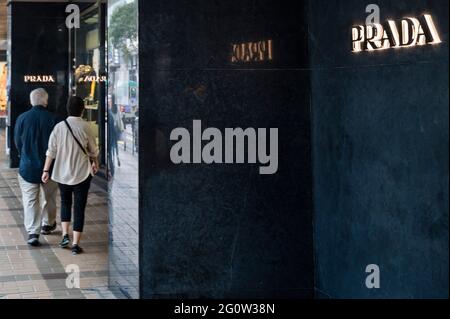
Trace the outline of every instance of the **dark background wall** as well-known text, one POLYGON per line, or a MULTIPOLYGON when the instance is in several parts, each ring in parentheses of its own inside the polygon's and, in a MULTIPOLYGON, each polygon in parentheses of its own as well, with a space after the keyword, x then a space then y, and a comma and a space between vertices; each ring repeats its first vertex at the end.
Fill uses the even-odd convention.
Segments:
POLYGON ((311 43, 314 170, 314 238, 316 257, 316 285, 319 297, 346 298, 448 298, 448 147, 449 143, 448 108, 448 0, 423 1, 413 0, 375 1, 381 7, 381 21, 429 13, 433 16, 443 41, 441 45, 355 54, 351 52, 351 25, 364 24, 367 1, 357 0, 315 0, 310 3, 310 45, 311 43), (378 264, 381 269, 381 289, 368 290, 365 286, 365 267, 370 264, 378 264))
POLYGON ((312 216, 309 85, 307 34, 307 6, 305 0, 290 4, 272 0, 250 1, 224 1, 196 0, 186 2, 170 0, 139 1, 140 37, 140 253, 141 293, 142 298, 192 297, 297 297, 308 298, 313 296, 312 216), (258 165, 171 165, 168 158, 170 132, 177 127, 191 128, 193 119, 201 119, 203 127, 230 128, 279 128, 279 172, 275 175, 258 175, 258 165), (232 43, 266 40, 274 39, 274 61, 270 63, 239 65, 230 64, 232 43))
POLYGON ((68 43, 65 22, 66 17, 65 8, 67 4, 61 3, 42 3, 12 2, 8 6, 11 13, 11 53, 11 63, 10 67, 11 73, 11 80, 10 99, 11 103, 9 129, 9 145, 11 146, 10 167, 17 167, 19 163, 16 149, 13 142, 14 126, 17 117, 30 108, 29 93, 39 87, 45 88, 49 94, 49 109, 55 111, 60 107, 64 107, 67 99, 68 43), (57 83, 48 84, 24 83, 24 75, 54 75, 57 79, 57 83))

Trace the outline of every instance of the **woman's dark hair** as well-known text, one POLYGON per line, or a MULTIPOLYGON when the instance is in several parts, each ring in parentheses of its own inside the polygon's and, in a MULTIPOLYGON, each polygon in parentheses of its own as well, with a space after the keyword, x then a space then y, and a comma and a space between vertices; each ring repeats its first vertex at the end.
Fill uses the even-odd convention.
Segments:
POLYGON ((85 108, 83 99, 77 96, 70 96, 67 103, 67 111, 69 116, 74 116, 78 117, 82 115, 83 111, 85 108))

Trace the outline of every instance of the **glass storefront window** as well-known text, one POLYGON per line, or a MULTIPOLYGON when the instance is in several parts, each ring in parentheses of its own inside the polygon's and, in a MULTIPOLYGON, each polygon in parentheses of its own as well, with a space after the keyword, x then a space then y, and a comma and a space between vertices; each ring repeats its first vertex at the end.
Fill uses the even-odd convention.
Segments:
POLYGON ((138 65, 138 21, 137 0, 110 0, 108 4, 107 55, 108 66, 107 109, 108 163, 108 174, 110 178, 109 189, 109 212, 111 228, 110 259, 110 289, 116 289, 131 298, 139 298, 139 281, 138 196, 138 135, 139 113, 138 86, 139 82, 138 65))
POLYGON ((96 135, 98 144, 101 149, 100 159, 103 165, 106 163, 105 141, 105 121, 104 117, 105 109, 105 88, 107 79, 106 75, 104 33, 105 35, 105 21, 104 17, 106 7, 99 1, 94 1, 94 4, 87 5, 81 12, 80 29, 74 29, 71 33, 71 43, 72 75, 71 93, 84 99, 86 107, 84 117, 90 124, 96 135))
POLYGON ((4 118, 6 116, 7 98, 7 66, 6 62, 0 62, 0 118, 4 118))

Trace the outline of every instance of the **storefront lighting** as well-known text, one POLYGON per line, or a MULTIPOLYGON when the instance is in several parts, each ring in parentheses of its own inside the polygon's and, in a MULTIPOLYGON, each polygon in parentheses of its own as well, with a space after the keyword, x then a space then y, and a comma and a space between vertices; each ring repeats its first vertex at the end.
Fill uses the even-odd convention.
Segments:
POLYGON ((25 75, 24 78, 24 82, 27 83, 56 83, 55 77, 52 75, 25 75))
POLYGON ((384 50, 394 48, 400 48, 420 46, 438 44, 442 42, 432 17, 428 13, 418 18, 410 17, 403 18, 399 23, 389 19, 384 25, 380 24, 362 25, 352 27, 352 52, 373 51, 384 50))

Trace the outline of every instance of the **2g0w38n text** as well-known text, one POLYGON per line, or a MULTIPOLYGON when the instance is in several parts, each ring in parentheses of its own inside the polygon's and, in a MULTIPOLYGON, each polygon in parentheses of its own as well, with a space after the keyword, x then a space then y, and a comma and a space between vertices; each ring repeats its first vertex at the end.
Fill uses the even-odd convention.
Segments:
POLYGON ((217 311, 218 314, 275 314, 275 304, 219 304, 217 311))

